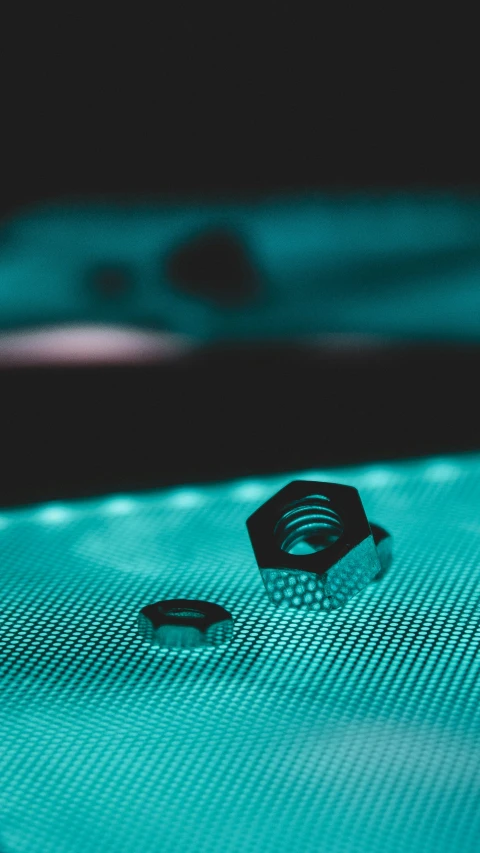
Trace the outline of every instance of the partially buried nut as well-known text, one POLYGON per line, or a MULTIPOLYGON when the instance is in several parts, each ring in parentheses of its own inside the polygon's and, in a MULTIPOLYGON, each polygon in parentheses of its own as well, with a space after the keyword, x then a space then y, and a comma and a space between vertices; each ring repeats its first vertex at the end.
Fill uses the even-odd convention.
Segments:
POLYGON ((146 606, 139 612, 138 625, 141 636, 145 641, 164 648, 177 649, 189 649, 218 646, 230 641, 233 633, 233 620, 231 614, 224 608, 217 604, 205 601, 185 599, 163 600, 146 606))
POLYGON ((273 604, 319 611, 328 611, 341 607, 374 579, 379 579, 388 569, 392 560, 392 538, 381 526, 369 524, 358 491, 353 487, 331 483, 307 481, 293 481, 256 510, 246 523, 259 570, 269 598, 273 604))

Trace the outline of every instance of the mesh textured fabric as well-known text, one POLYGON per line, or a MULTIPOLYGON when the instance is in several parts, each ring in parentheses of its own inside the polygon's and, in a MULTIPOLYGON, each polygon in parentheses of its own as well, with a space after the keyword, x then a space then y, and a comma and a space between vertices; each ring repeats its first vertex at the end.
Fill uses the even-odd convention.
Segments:
POLYGON ((262 479, 2 512, 0 519, 2 595, 2 709, 0 850, 4 853, 213 853, 229 851, 362 853, 476 851, 480 842, 480 662, 478 651, 480 636, 480 455, 338 470, 300 472, 262 479), (382 581, 371 585, 339 611, 323 614, 277 609, 269 603, 250 547, 244 519, 264 500, 295 477, 343 482, 359 488, 369 518, 385 526, 394 536, 394 564, 382 581), (137 613, 145 604, 168 598, 201 598, 224 605, 235 617, 235 635, 229 646, 188 652, 163 650, 142 643, 137 627, 137 613))

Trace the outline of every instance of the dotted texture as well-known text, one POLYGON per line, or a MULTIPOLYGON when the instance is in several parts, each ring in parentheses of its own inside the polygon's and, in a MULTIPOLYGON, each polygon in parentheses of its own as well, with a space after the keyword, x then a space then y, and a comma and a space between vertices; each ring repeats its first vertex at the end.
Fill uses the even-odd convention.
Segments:
POLYGON ((369 537, 354 548, 344 557, 329 568, 325 575, 317 576, 312 572, 306 573, 296 572, 280 569, 262 569, 261 572, 268 596, 275 605, 326 611, 343 606, 346 601, 362 590, 378 572, 380 565, 373 538, 369 537))
POLYGON ((0 848, 3 853, 244 853, 320 853, 433 853, 478 851, 480 839, 480 628, 480 455, 343 470, 301 472, 260 480, 11 511, 0 516, 2 682, 0 756, 0 848), (313 613, 273 607, 268 600, 249 543, 244 521, 258 505, 291 480, 304 477, 348 483, 359 488, 369 518, 385 526, 394 536, 394 564, 388 573, 336 612, 313 613), (140 608, 158 599, 201 598, 219 603, 235 616, 235 634, 229 646, 188 652, 156 649, 141 640, 136 623, 140 608))

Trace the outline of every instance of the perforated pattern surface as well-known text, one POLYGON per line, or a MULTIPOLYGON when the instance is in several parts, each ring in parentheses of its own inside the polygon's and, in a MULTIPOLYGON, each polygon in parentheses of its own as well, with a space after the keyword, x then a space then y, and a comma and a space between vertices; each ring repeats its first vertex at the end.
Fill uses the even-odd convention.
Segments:
POLYGON ((301 852, 357 853, 475 851, 480 840, 479 703, 480 456, 349 470, 300 472, 261 480, 4 512, 0 518, 0 551, 2 582, 2 805, 0 839, 2 853, 132 853, 301 852), (305 477, 349 483, 360 490, 369 518, 389 528, 395 539, 394 563, 389 573, 335 613, 318 614, 276 609, 268 602, 250 547, 244 519, 263 501, 291 479, 305 477), (235 617, 233 642, 223 648, 188 652, 161 651, 140 641, 136 621, 141 606, 167 598, 201 598, 223 604, 235 617))

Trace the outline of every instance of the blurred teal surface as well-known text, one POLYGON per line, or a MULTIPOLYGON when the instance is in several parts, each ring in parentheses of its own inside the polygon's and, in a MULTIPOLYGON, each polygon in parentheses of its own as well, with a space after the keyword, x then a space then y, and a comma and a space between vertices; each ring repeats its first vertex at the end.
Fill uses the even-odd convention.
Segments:
POLYGON ((308 471, 206 487, 194 487, 5 511, 0 516, 0 556, 2 568, 1 835, 6 853, 158 853, 275 853, 403 853, 475 853, 480 835, 480 609, 480 456, 473 455, 327 471, 308 471), (385 526, 394 535, 394 563, 389 573, 334 614, 318 615, 275 609, 267 601, 246 533, 245 519, 261 502, 295 477, 343 482, 359 488, 369 518, 385 526), (136 625, 138 610, 149 602, 178 597, 207 599, 223 605, 234 615, 235 633, 230 645, 209 651, 165 652, 142 643, 136 625))
POLYGON ((480 336, 480 198, 458 193, 364 193, 270 198, 254 202, 197 203, 111 202, 58 202, 25 209, 4 224, 0 250, 0 324, 3 328, 50 323, 90 322, 149 326, 187 335, 202 341, 282 338, 329 333, 364 334, 394 337, 478 341, 480 336), (239 237, 261 281, 256 297, 232 308, 177 290, 166 274, 168 254, 203 231, 222 227, 239 237), (98 264, 123 264, 135 285, 118 299, 102 299, 85 285, 90 271, 98 264))

